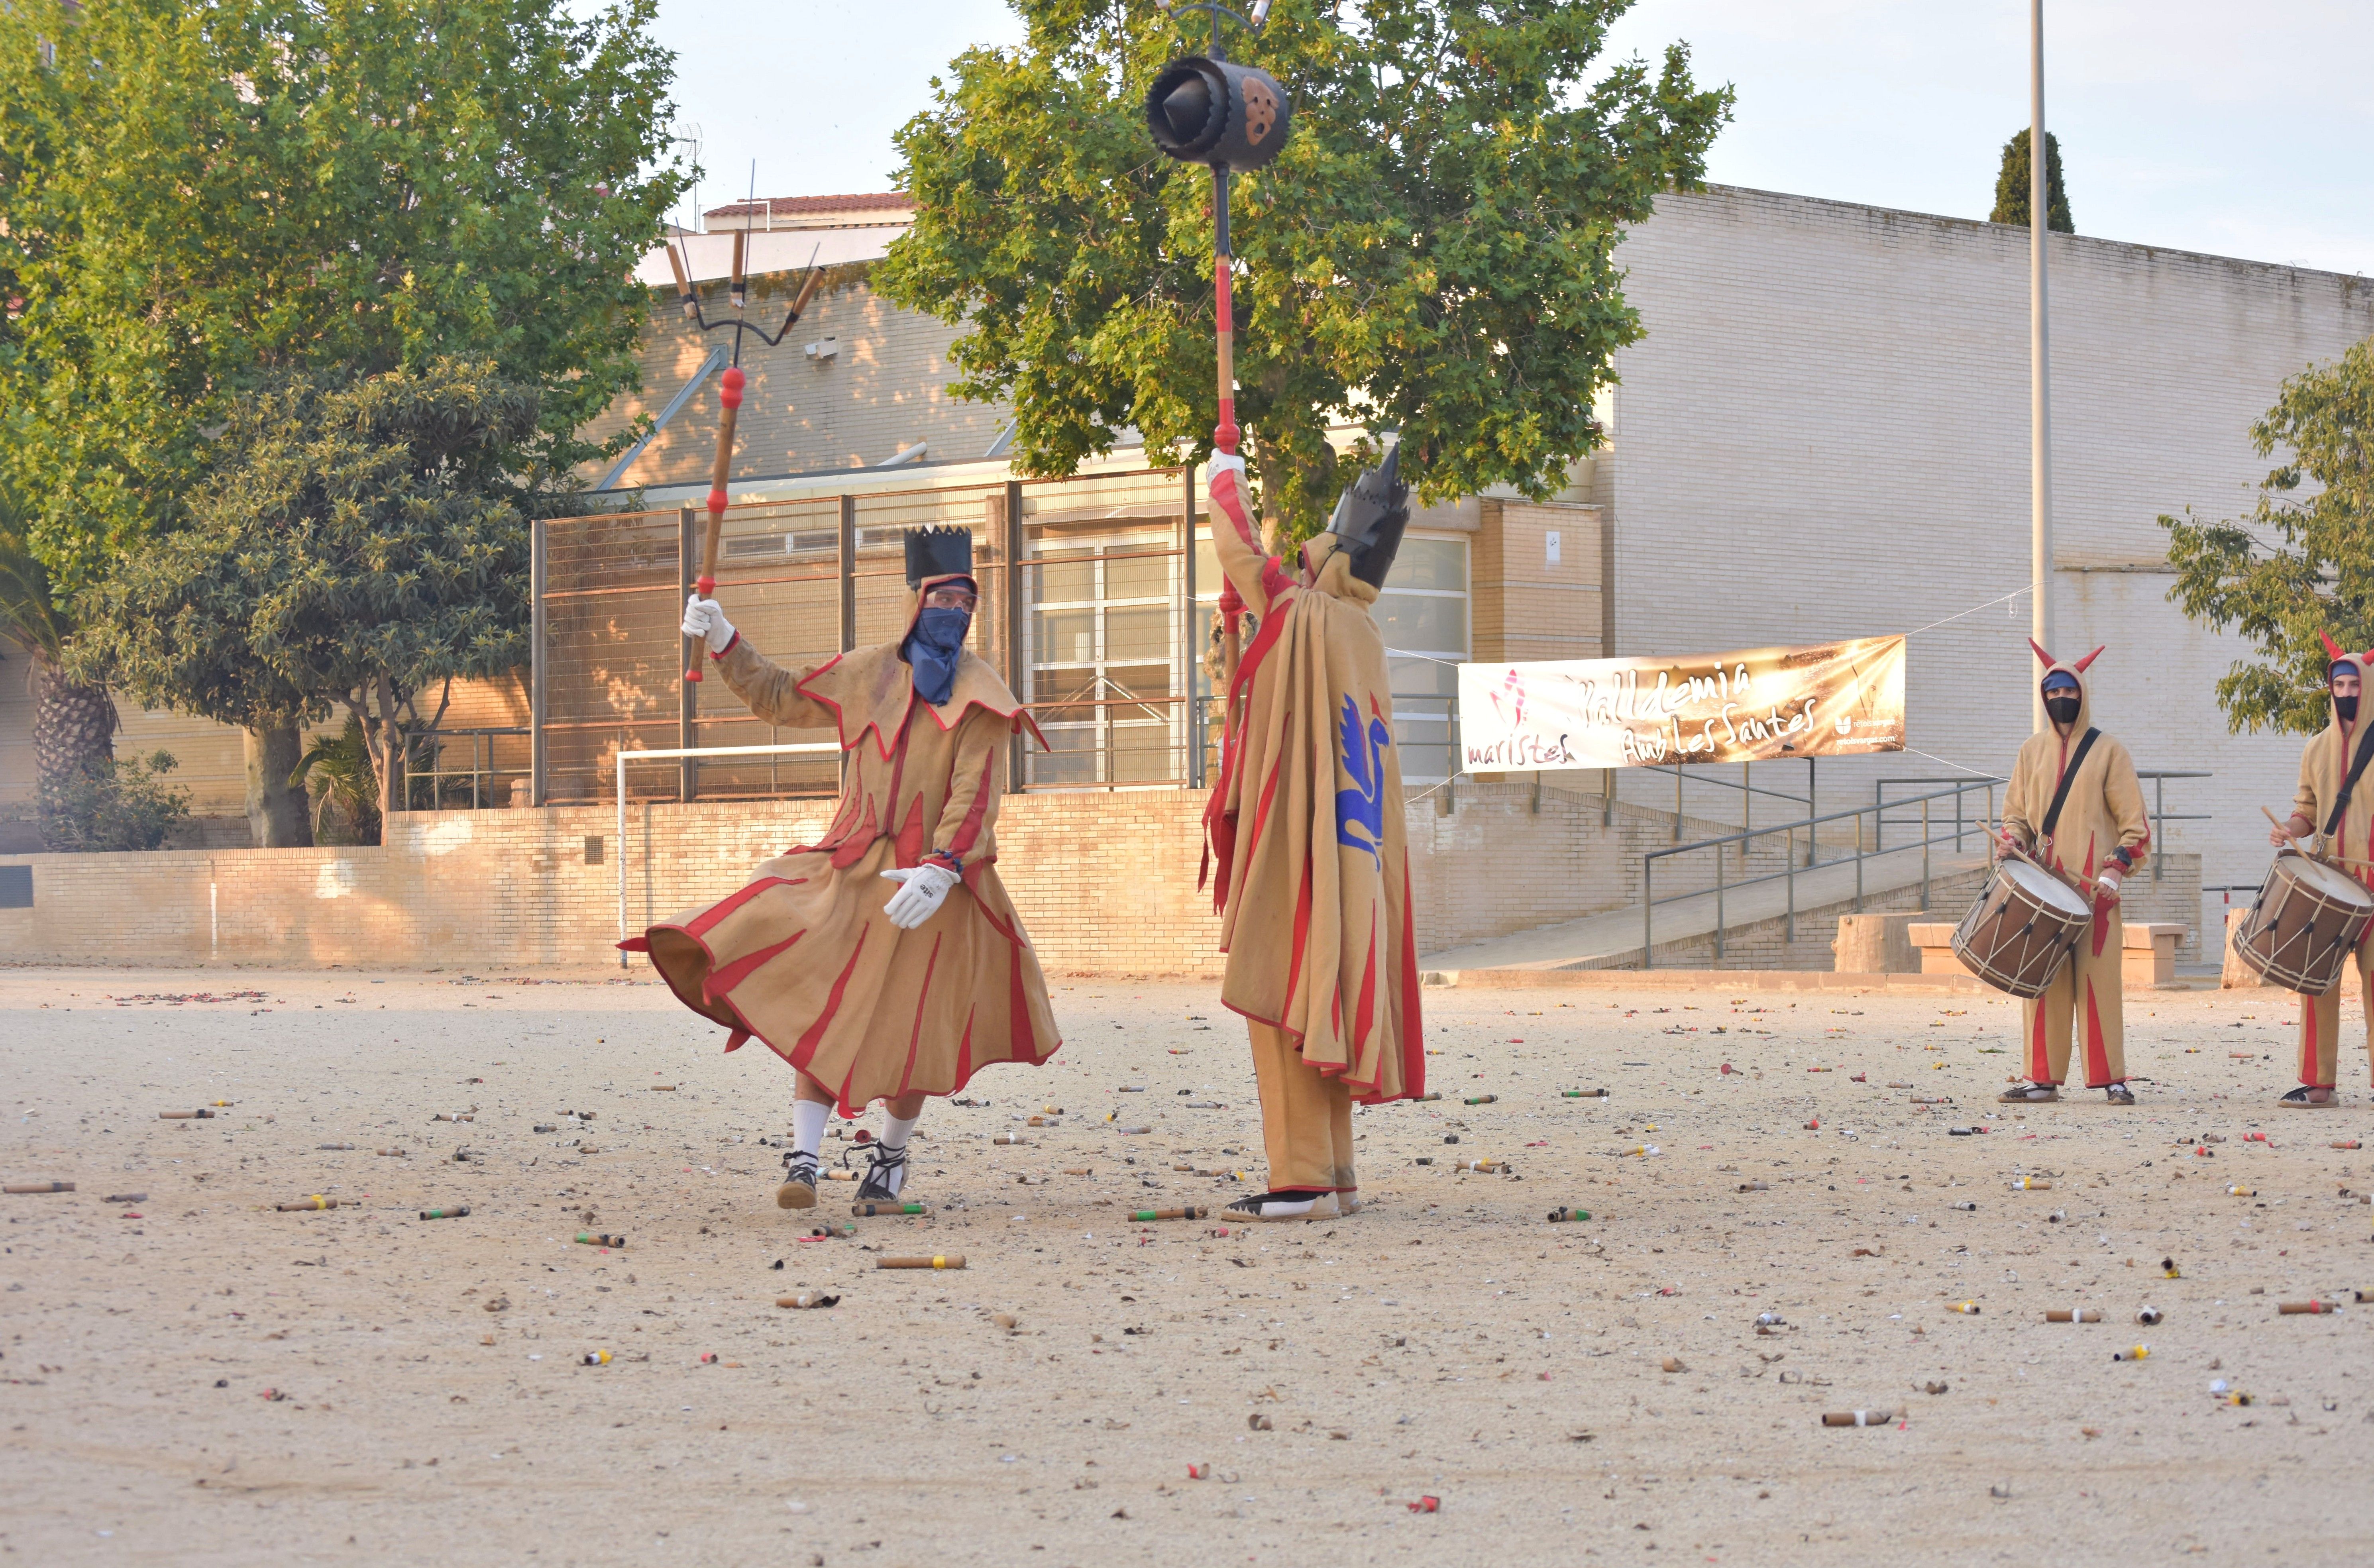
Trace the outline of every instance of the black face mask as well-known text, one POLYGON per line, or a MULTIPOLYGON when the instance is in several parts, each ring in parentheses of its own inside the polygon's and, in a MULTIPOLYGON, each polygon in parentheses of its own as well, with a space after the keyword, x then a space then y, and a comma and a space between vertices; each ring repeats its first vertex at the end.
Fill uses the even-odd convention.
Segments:
POLYGON ((2045 698, 2045 708, 2050 718, 2057 724, 2074 724, 2078 715, 2081 701, 2076 696, 2057 693, 2045 698))
POLYGON ((2343 722, 2355 722, 2358 714, 2359 696, 2354 695, 2345 696, 2335 696, 2333 700, 2335 712, 2343 722))

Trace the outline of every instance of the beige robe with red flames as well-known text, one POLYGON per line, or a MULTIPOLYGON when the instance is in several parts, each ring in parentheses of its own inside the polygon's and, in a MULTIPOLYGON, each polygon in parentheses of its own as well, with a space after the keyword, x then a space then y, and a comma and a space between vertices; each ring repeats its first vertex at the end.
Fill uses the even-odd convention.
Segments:
POLYGON ((779 668, 738 638, 716 662, 727 684, 760 719, 784 728, 835 728, 848 758, 840 806, 823 839, 761 864, 753 882, 727 898, 652 926, 638 942, 685 1005, 733 1030, 728 1051, 754 1036, 836 1097, 843 1115, 854 1115, 872 1100, 916 1091, 943 1095, 961 1091, 976 1069, 994 1061, 1045 1062, 1060 1045, 1041 966, 996 871, 997 758, 1016 731, 1036 728, 988 664, 966 650, 948 703, 935 707, 919 698, 897 643, 860 649, 804 671, 779 668), (936 849, 960 858, 963 880, 929 920, 902 931, 883 912, 898 887, 882 871, 916 866, 936 849))

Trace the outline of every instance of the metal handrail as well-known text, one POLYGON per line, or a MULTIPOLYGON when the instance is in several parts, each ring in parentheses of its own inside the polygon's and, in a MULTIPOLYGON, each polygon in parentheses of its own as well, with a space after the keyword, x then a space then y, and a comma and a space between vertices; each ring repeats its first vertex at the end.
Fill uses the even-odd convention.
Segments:
MULTIPOLYGON (((1995 821, 1993 791, 2005 781, 1990 776, 1950 779, 1880 779, 1871 805, 1715 837, 1644 853, 1642 876, 1643 968, 1653 968, 1653 912, 1655 905, 1704 895, 1704 889, 1656 898, 1653 894, 1653 861, 1706 848, 1715 850, 1714 896, 1716 901, 1715 959, 1723 958, 1726 926, 1723 900, 1728 890, 1779 879, 1787 881, 1786 940, 1794 941, 1795 832, 1802 828, 1808 834, 1807 871, 1817 866, 1818 826, 1826 822, 1855 820, 1855 908, 1860 912, 1864 898, 1863 864, 1869 858, 1919 848, 1922 854, 1922 910, 1929 908, 1932 847, 1950 839, 1957 849, 1971 828, 1963 825, 1961 796, 1982 789, 1987 796, 1985 822, 1995 821), (1739 844, 1744 866, 1748 841, 1776 834, 1788 835, 1783 870, 1727 883, 1723 872, 1723 847, 1739 844), (1921 840, 1886 850, 1883 837, 1888 808, 1920 805, 1921 840), (1889 801, 1884 794, 1888 784, 1946 782, 1951 788, 1889 801), (1931 803, 1947 798, 1955 800, 1955 824, 1949 831, 1933 831, 1931 803), (1862 819, 1866 813, 1874 818, 1873 848, 1866 851, 1862 819)), ((2149 770, 2137 775, 2156 781, 2155 818, 2158 821, 2212 820, 2212 813, 2165 813, 2164 780, 2215 776, 2207 770, 2149 770)), ((2159 880, 2158 855, 2154 855, 2155 881, 2159 880)), ((2156 830, 2156 843, 2165 837, 2163 828, 2156 830)))
POLYGON ((471 779, 472 809, 486 809, 487 802, 481 801, 480 779, 492 780, 502 770, 524 777, 526 769, 496 770, 492 760, 493 736, 531 736, 531 728, 524 726, 503 727, 424 728, 405 732, 405 765, 403 774, 406 809, 411 809, 413 781, 427 779, 433 810, 441 802, 440 780, 467 777, 471 779), (470 766, 466 769, 447 769, 433 766, 443 749, 442 741, 456 738, 470 739, 470 766), (409 765, 412 743, 423 741, 432 743, 431 766, 417 769, 409 765), (480 764, 481 737, 486 740, 484 766, 480 764))
MULTIPOLYGON (((1710 848, 1715 850, 1715 959, 1719 964, 1724 955, 1725 919, 1724 901, 1727 891, 1774 880, 1787 881, 1786 940, 1794 941, 1796 858, 1793 839, 1798 829, 1805 829, 1812 843, 1818 844, 1818 827, 1825 823, 1851 820, 1856 823, 1854 904, 1860 911, 1864 895, 1863 868, 1865 860, 1880 853, 1905 853, 1917 846, 1907 845, 1895 851, 1865 850, 1862 819, 1881 808, 1860 805, 1850 810, 1810 816, 1790 823, 1733 834, 1644 853, 1642 886, 1643 938, 1642 968, 1653 968, 1653 911, 1657 904, 1703 895, 1705 890, 1672 895, 1662 901, 1653 895, 1653 867, 1655 860, 1710 848), (1727 883, 1723 872, 1722 848, 1736 843, 1744 846, 1750 840, 1777 834, 1787 835, 1783 870, 1727 883)), ((1929 831, 1929 802, 1943 799, 1957 799, 1965 793, 1983 788, 1989 796, 1989 816, 1992 816, 1993 780, 1957 781, 1957 787, 1896 802, 1896 805, 1922 805, 1922 908, 1927 909, 1931 879, 1931 847, 1952 836, 1929 831)), ((1818 863, 1809 859, 1808 871, 1818 863)))

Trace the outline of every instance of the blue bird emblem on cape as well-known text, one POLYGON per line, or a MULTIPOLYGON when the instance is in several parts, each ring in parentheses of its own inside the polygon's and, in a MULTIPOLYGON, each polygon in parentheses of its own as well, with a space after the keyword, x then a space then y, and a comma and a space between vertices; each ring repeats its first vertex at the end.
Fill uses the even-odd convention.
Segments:
POLYGON ((1356 699, 1348 694, 1344 699, 1337 734, 1340 764, 1356 787, 1336 792, 1336 809, 1339 844, 1369 853, 1381 865, 1384 749, 1392 744, 1391 730, 1381 719, 1371 717, 1364 730, 1356 699))

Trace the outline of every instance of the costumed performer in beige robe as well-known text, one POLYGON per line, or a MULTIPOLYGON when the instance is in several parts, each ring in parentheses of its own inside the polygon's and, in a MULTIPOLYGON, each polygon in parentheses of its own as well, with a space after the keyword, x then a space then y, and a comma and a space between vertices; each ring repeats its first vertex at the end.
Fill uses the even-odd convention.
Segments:
MULTIPOLYGON (((2321 833, 2323 852, 2341 860, 2340 869, 2374 890, 2374 780, 2365 778, 2369 759, 2374 759, 2374 729, 2360 718, 2365 671, 2374 661, 2374 653, 2348 654, 2327 634, 2330 723, 2308 742, 2302 753, 2294 812, 2282 829, 2271 829, 2270 839, 2278 847, 2321 833)), ((2336 1094, 2342 985, 2339 980, 2322 995, 2302 998, 2298 1025, 2298 1086, 2277 1102, 2286 1108, 2317 1108, 2340 1104, 2336 1094)), ((2369 1024, 2369 1055, 2374 1049, 2374 925, 2352 948, 2369 1024)))
POLYGON ((1424 1053, 1402 786, 1383 638, 1370 612, 1408 521, 1408 488, 1397 480, 1398 448, 1341 498, 1328 532, 1304 544, 1297 574, 1261 550, 1250 515, 1241 459, 1216 452, 1208 478, 1213 536, 1228 581, 1220 607, 1231 622, 1249 606, 1260 621, 1228 690, 1222 768, 1206 813, 1208 866, 1215 863, 1226 963, 1222 1003, 1247 1018, 1263 1114, 1269 1189, 1229 1205, 1231 1213, 1263 1221, 1331 1217, 1357 1208, 1351 1107, 1422 1094, 1424 1053))
POLYGON ((2072 664, 2062 663, 2031 641, 2030 646, 2047 668, 2039 684, 2050 727, 2023 742, 2007 785, 2001 836, 2004 845, 2024 852, 2067 879, 2086 882, 2093 916, 2062 970, 2041 995, 2023 1001, 2026 1081, 1997 1096, 2002 1104, 2055 1101, 2070 1066, 2074 1032, 2083 1036, 2086 1087, 2104 1090, 2110 1105, 2133 1106, 2123 1057, 2122 1003, 2123 930, 2119 906, 2121 880, 2144 860, 2152 839, 2145 803, 2131 755, 2121 742, 2094 729, 2085 673, 2102 648, 2072 664))
POLYGON ((896 1199, 904 1189, 908 1141, 927 1095, 952 1095, 989 1062, 1045 1063, 1060 1044, 1040 962, 995 869, 999 756, 1016 732, 1037 728, 988 664, 963 647, 977 601, 970 530, 928 528, 906 534, 907 626, 899 640, 842 654, 812 668, 783 670, 750 648, 712 599, 691 598, 682 630, 704 639, 726 683, 759 719, 784 728, 835 728, 847 760, 838 811, 822 839, 762 864, 748 885, 723 900, 657 924, 622 946, 646 952, 681 1001, 730 1030, 729 1052, 755 1036, 797 1070, 793 1141, 776 1202, 788 1210, 815 1205, 821 1140, 831 1107, 852 1118, 877 1097, 889 1103, 858 1199, 896 1199))

